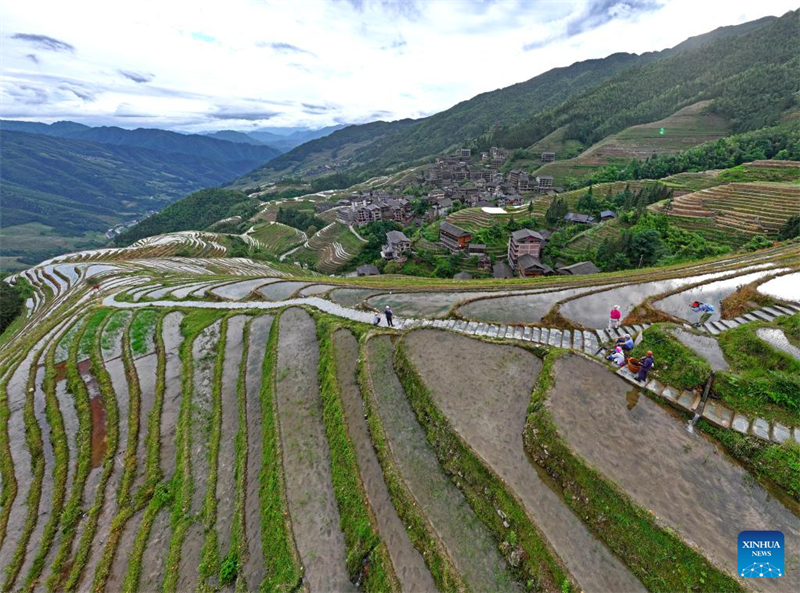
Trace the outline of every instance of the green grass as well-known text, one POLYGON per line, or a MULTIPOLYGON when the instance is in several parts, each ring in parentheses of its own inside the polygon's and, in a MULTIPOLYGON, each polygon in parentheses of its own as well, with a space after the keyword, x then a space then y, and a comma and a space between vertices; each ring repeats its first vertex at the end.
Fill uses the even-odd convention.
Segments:
POLYGON ((724 447, 727 452, 741 463, 760 480, 765 480, 774 484, 783 490, 794 500, 800 502, 800 444, 790 441, 783 444, 769 443, 755 437, 743 435, 733 430, 719 428, 703 420, 698 423, 700 429, 712 436, 724 447))
MULTIPOLYGON (((173 496, 171 503, 171 519, 172 533, 165 563, 165 578, 162 591, 168 593, 176 591, 179 573, 180 555, 184 538, 189 528, 197 518, 190 514, 193 485, 190 456, 190 431, 192 419, 193 367, 192 346, 198 335, 218 318, 220 312, 212 310, 193 310, 183 316, 180 328, 183 338, 179 352, 182 365, 182 394, 175 439, 177 445, 175 475, 167 480, 173 496)), ((225 331, 228 320, 224 320, 220 339, 215 345, 218 349, 213 384, 215 407, 221 423, 221 408, 219 403, 224 355, 225 331)), ((214 441, 214 433, 212 429, 212 440, 209 451, 210 459, 210 471, 208 493, 215 491, 219 437, 214 441)), ((216 517, 216 498, 210 503, 206 497, 206 517, 216 517)))
POLYGON ((722 333, 719 338, 719 344, 731 366, 729 371, 718 373, 715 383, 715 391, 730 407, 745 414, 761 416, 769 420, 791 425, 800 426, 800 362, 783 352, 775 349, 756 335, 756 330, 768 324, 748 323, 722 333))
POLYGON ((288 510, 282 466, 282 457, 280 439, 276 422, 275 384, 276 380, 278 333, 279 320, 277 316, 271 327, 262 370, 262 381, 259 396, 261 401, 263 446, 262 453, 262 468, 260 478, 260 500, 262 548, 264 552, 266 565, 266 575, 260 589, 264 593, 280 590, 292 591, 298 588, 303 571, 298 553, 295 547, 288 517, 288 510))
MULTIPOLYGON (((444 592, 463 592, 468 589, 452 563, 446 551, 435 534, 405 483, 393 459, 382 423, 375 406, 367 363, 366 345, 362 337, 359 364, 359 381, 370 433, 384 476, 391 501, 400 519, 405 526, 411 542, 421 554, 439 591, 444 592)), ((379 356, 388 357, 389 352, 381 352, 379 356)))
POLYGON ((4 591, 11 590, 20 571, 24 560, 28 542, 38 519, 38 512, 45 467, 41 430, 36 419, 34 408, 34 395, 38 365, 42 355, 42 350, 33 357, 26 385, 26 393, 25 404, 23 413, 24 417, 26 444, 30 453, 32 467, 23 469, 31 472, 33 477, 28 490, 26 499, 27 513, 20 537, 12 558, 4 569, 5 575, 3 586, 4 591))
POLYGON ((574 586, 567 571, 536 526, 531 522, 522 506, 497 475, 492 472, 453 430, 446 418, 433 402, 428 388, 419 376, 407 354, 405 343, 401 341, 395 350, 394 363, 397 374, 417 417, 424 429, 442 467, 464 494, 478 517, 489 530, 509 563, 509 569, 520 584, 533 591, 556 591, 571 590, 574 586), (510 556, 520 550, 524 552, 521 556, 523 560, 515 568, 510 556), (506 528, 498 511, 503 512, 511 527, 506 528))
POLYGON ((355 582, 360 575, 364 575, 363 584, 365 591, 400 591, 400 585, 394 574, 385 544, 380 539, 374 517, 372 513, 360 478, 354 446, 348 435, 337 375, 337 368, 332 336, 341 322, 334 317, 322 316, 317 321, 317 335, 320 352, 318 374, 326 434, 330 449, 332 481, 340 517, 340 527, 344 535, 347 552, 346 562, 351 581, 355 582))
POLYGON ((684 345, 668 331, 668 326, 657 324, 643 331, 643 341, 631 351, 630 355, 637 358, 643 358, 648 351, 652 351, 655 362, 647 378, 654 378, 663 384, 669 385, 682 390, 704 385, 711 373, 711 368, 708 363, 693 351, 684 345))
POLYGON ((553 351, 545 357, 543 367, 533 391, 524 434, 525 448, 530 457, 547 472, 561 489, 565 501, 595 535, 622 559, 648 590, 656 592, 695 591, 743 591, 738 582, 716 568, 697 551, 682 541, 672 530, 659 526, 651 512, 636 503, 616 485, 572 452, 560 435, 546 403, 548 391, 554 379, 553 366, 560 355, 560 351, 553 351))
MULTIPOLYGON (((58 341, 54 341, 48 349, 45 358, 45 373, 42 388, 44 392, 46 401, 45 413, 50 430, 49 438, 52 444, 54 457, 53 484, 53 496, 50 506, 51 511, 50 518, 45 526, 41 537, 39 550, 32 563, 30 571, 26 576, 25 589, 31 591, 44 568, 45 559, 53 543, 54 538, 57 532, 66 495, 66 481, 68 472, 69 456, 67 440, 56 394, 56 385, 55 354, 58 341)), ((78 325, 76 320, 71 326, 78 325)))
POLYGON ((127 310, 116 310, 111 314, 110 318, 106 324, 103 332, 101 345, 102 349, 107 351, 112 349, 127 325, 130 314, 127 310))
MULTIPOLYGON (((219 448, 221 436, 222 414, 222 396, 221 389, 228 325, 228 318, 222 320, 220 331, 220 338, 214 346, 217 350, 206 353, 206 355, 215 354, 214 369, 212 384, 212 407, 210 421, 210 434, 208 454, 208 481, 201 516, 196 519, 203 521, 206 536, 201 554, 201 560, 198 570, 201 582, 208 586, 207 580, 212 576, 219 573, 220 563, 220 556, 215 526, 217 513, 216 485, 218 477, 219 448)), ((191 423, 199 421, 192 413, 191 423)), ((186 504, 191 504, 189 499, 186 504)))
POLYGON ((135 512, 131 492, 136 472, 136 453, 139 436, 139 420, 141 401, 141 391, 137 373, 134 366, 130 342, 131 317, 122 334, 122 358, 128 389, 129 410, 127 447, 123 461, 124 467, 119 489, 116 494, 119 511, 112 521, 109 531, 109 535, 96 569, 92 586, 93 593, 100 593, 105 590, 105 585, 109 576, 113 558, 126 523, 135 512))
POLYGON ((63 586, 65 591, 74 591, 79 584, 81 573, 89 558, 91 548, 106 495, 106 486, 113 472, 119 436, 119 411, 111 379, 104 365, 101 347, 103 333, 112 318, 107 314, 104 318, 105 323, 99 327, 95 334, 94 346, 90 353, 92 373, 100 389, 100 393, 103 400, 106 413, 106 449, 102 462, 102 471, 93 504, 89 510, 86 518, 87 524, 83 532, 68 576, 63 586))
POLYGON ((82 339, 80 340, 78 352, 78 362, 89 358, 95 342, 96 336, 100 329, 105 323, 106 317, 113 311, 109 309, 99 309, 92 314, 89 320, 82 339))
POLYGON ((297 229, 280 223, 273 224, 266 224, 257 228, 252 234, 252 237, 263 244, 265 250, 269 253, 276 255, 280 254, 303 242, 303 236, 297 229))
POLYGON ((77 450, 76 468, 71 493, 62 513, 62 536, 60 546, 52 566, 51 575, 47 582, 47 586, 50 591, 59 589, 68 567, 73 543, 82 514, 83 491, 90 470, 91 460, 91 414, 88 391, 78 370, 78 357, 81 346, 87 343, 90 328, 95 333, 99 327, 96 321, 100 316, 95 312, 81 327, 72 339, 66 369, 67 391, 73 396, 79 423, 78 431, 76 436, 77 450))
POLYGON ((755 182, 759 181, 770 182, 796 182, 800 181, 800 168, 779 168, 755 167, 746 163, 741 165, 722 171, 718 177, 721 181, 730 182, 755 182))
POLYGON ((159 313, 156 309, 144 309, 137 312, 136 313, 131 324, 130 332, 131 348, 133 354, 137 356, 145 354, 148 348, 148 342, 153 333, 159 313))

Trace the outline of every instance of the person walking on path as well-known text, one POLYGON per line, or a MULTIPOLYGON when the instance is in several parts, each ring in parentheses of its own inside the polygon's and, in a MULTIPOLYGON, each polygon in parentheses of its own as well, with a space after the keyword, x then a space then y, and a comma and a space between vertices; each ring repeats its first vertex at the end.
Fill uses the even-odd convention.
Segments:
POLYGON ((700 316, 698 320, 694 325, 694 327, 699 327, 708 321, 710 317, 711 317, 715 310, 713 306, 709 304, 695 301, 689 306, 693 312, 700 313, 700 316))
POLYGON ((621 313, 619 305, 612 307, 610 313, 608 325, 608 330, 617 329, 620 327, 621 319, 621 313))
POLYGON ((393 313, 390 307, 390 306, 387 305, 384 312, 386 318, 387 324, 387 326, 392 327, 393 327, 393 321, 392 323, 393 313))
POLYGON ((654 364, 654 360, 653 356, 652 351, 648 351, 645 357, 640 360, 640 365, 639 370, 637 376, 637 380, 642 383, 646 382, 647 376, 650 370, 654 364))

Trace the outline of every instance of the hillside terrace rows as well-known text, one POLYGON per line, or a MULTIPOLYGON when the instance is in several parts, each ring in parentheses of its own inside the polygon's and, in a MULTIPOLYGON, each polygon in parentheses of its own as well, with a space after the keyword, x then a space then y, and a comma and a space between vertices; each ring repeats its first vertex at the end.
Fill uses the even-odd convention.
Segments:
MULTIPOLYGON (((576 543, 588 517, 547 487, 531 498, 537 471, 504 465, 506 457, 490 456, 445 389, 461 390, 474 379, 453 374, 460 364, 447 353, 480 344, 486 351, 475 359, 498 362, 473 368, 505 398, 516 397, 524 413, 531 384, 512 391, 508 365, 561 348, 592 355, 611 335, 598 331, 469 322, 465 320, 397 318, 397 329, 437 328, 406 334, 399 343, 368 335, 371 313, 338 307, 317 297, 269 302, 248 300, 259 286, 292 285, 286 298, 315 285, 276 277, 220 278, 208 273, 209 260, 153 261, 150 270, 167 274, 166 284, 130 272, 148 268, 146 260, 108 265, 83 264, 28 271, 41 281, 44 316, 38 316, 4 348, 0 371, 0 410, 9 414, 0 427, 1 473, 5 504, 0 509, 0 556, 4 589, 43 586, 66 590, 147 591, 219 590, 233 584, 240 590, 305 587, 320 592, 335 577, 338 589, 395 590, 431 581, 441 590, 493 588, 560 591, 569 586, 593 591, 598 583, 627 582, 626 590, 655 587, 655 579, 691 579, 689 566, 701 566, 711 590, 737 588, 714 548, 695 549, 691 532, 671 535, 640 506, 641 515, 680 558, 687 573, 673 571, 671 563, 647 564, 667 550, 641 555, 627 552, 612 529, 595 532, 613 552, 614 569, 594 559, 606 549, 589 537, 585 546, 576 543), (366 415, 367 431, 361 431, 361 457, 352 455, 357 442, 353 421, 343 422, 345 384, 349 390, 349 419, 366 415), (79 266, 93 267, 103 280, 97 292, 86 285, 79 266), (162 300, 116 300, 126 293, 158 294, 162 300), (336 331, 356 332, 350 347, 333 337, 336 331), (395 563, 417 553, 414 572, 395 563), (437 356, 429 361, 416 343, 422 339, 437 356), (444 507, 436 492, 451 491, 444 507), (169 301, 181 289, 188 301, 169 301), (373 473, 364 474, 370 451, 373 473), (502 347, 478 340, 506 340, 502 347), (555 507, 541 508, 543 495, 555 507), (389 525, 402 526, 388 537, 389 525)), ((724 268, 787 255, 784 249, 740 260, 731 258, 713 264, 724 268)), ((763 425, 752 418, 745 429, 761 439, 763 425)), ((536 386, 549 371, 522 374, 536 386)), ((787 435, 767 424, 767 439, 783 439, 787 435)), ((689 411, 695 398, 684 408, 685 393, 670 404, 689 411)), ((630 325, 619 330, 640 333, 647 325, 630 325)), ((682 273, 701 273, 705 264, 686 267, 682 273)), ((651 385, 667 401, 667 388, 651 385)), ((519 463, 532 462, 516 448, 519 463)), ((230 263, 251 270, 245 260, 230 263)))
MULTIPOLYGON (((800 212, 800 187, 770 184, 733 183, 702 190, 673 199, 667 214, 678 217, 680 222, 688 218, 712 218, 717 226, 743 233, 776 233, 789 217, 800 212)), ((664 210, 663 206, 654 208, 664 210)))

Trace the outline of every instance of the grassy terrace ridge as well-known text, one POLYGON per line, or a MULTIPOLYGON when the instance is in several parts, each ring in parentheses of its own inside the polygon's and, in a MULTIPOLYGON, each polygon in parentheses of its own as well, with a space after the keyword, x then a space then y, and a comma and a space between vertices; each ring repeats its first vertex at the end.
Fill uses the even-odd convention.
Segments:
POLYGON ((741 325, 720 335, 719 344, 731 368, 727 371, 716 373, 714 389, 724 402, 734 409, 749 415, 755 415, 793 426, 800 426, 800 362, 788 354, 773 347, 769 343, 757 336, 756 331, 762 327, 781 327, 774 323, 753 322, 741 325))
POLYGON ((340 527, 344 535, 347 552, 346 562, 350 580, 361 583, 366 592, 400 591, 400 585, 395 574, 384 542, 380 539, 376 521, 361 480, 356 458, 354 445, 349 436, 338 381, 333 335, 343 324, 337 318, 326 315, 317 315, 317 336, 320 353, 318 373, 323 419, 330 451, 332 481, 340 518, 340 527))
POLYGON ((82 571, 88 560, 91 549, 92 541, 95 535, 98 521, 103 508, 105 497, 113 494, 106 491, 107 484, 113 472, 119 437, 119 411, 111 379, 104 365, 102 353, 102 338, 104 330, 114 317, 108 313, 95 333, 94 346, 91 350, 90 355, 92 373, 99 386, 106 413, 106 449, 102 462, 102 471, 93 505, 89 510, 86 519, 88 523, 84 530, 74 557, 71 569, 63 585, 64 590, 73 591, 78 587, 82 575, 82 571))
POLYGON ((136 471, 136 453, 138 440, 140 436, 139 420, 141 403, 141 390, 132 355, 130 337, 134 316, 131 314, 121 336, 121 358, 123 363, 128 390, 129 410, 127 448, 125 452, 123 464, 123 473, 117 493, 118 513, 112 520, 107 541, 97 565, 92 584, 92 593, 99 593, 104 591, 110 572, 115 553, 125 553, 117 551, 119 541, 126 523, 135 512, 131 492, 136 471))
POLYGON ((703 385, 711 374, 711 367, 708 363, 669 332, 670 325, 656 324, 646 329, 642 334, 642 341, 631 351, 630 355, 639 358, 644 357, 649 350, 657 354, 657 363, 650 372, 650 376, 662 383, 682 390, 686 389, 690 390, 703 385))
POLYGON ((275 398, 277 375, 277 352, 280 315, 280 311, 273 320, 262 369, 262 379, 259 397, 261 401, 262 419, 262 468, 260 478, 260 510, 262 546, 266 564, 266 575, 260 589, 262 593, 279 590, 292 591, 300 586, 303 571, 289 521, 285 485, 282 464, 282 455, 275 398))
MULTIPOLYGON (((123 582, 123 593, 136 593, 141 571, 141 561, 153 522, 158 511, 172 501, 173 493, 169 485, 159 484, 160 476, 159 460, 160 444, 159 436, 161 411, 164 397, 166 357, 162 331, 165 312, 157 316, 155 331, 155 349, 157 356, 157 367, 153 406, 147 419, 146 446, 145 460, 136 460, 145 465, 145 480, 137 492, 133 494, 132 509, 144 511, 129 557, 128 567, 123 582)), ((133 351, 133 326, 131 326, 131 348, 133 351)), ((141 428, 138 437, 142 438, 141 428)))
POLYGON ((375 396, 372 392, 371 376, 368 367, 366 347, 369 340, 380 333, 371 332, 360 337, 359 383, 364 400, 369 430, 390 496, 391 501, 399 517, 405 526, 412 543, 422 556, 439 591, 446 593, 452 592, 465 593, 467 588, 463 580, 456 570, 444 547, 405 483, 394 461, 382 423, 376 408, 375 396))
POLYGON ((39 361, 43 355, 44 347, 34 355, 26 384, 26 393, 24 413, 26 443, 30 452, 32 465, 31 470, 33 477, 26 498, 27 514, 22 532, 13 556, 10 562, 4 569, 5 577, 2 587, 4 591, 11 590, 20 571, 24 560, 28 542, 38 519, 39 505, 45 468, 41 430, 35 416, 34 403, 35 382, 39 361))
POLYGON ((78 370, 78 356, 82 345, 87 338, 90 328, 96 332, 101 324, 96 319, 103 320, 109 311, 101 309, 88 313, 80 329, 73 338, 69 350, 69 356, 66 367, 67 391, 73 395, 79 423, 76 439, 77 445, 76 469, 71 493, 62 513, 62 536, 60 545, 52 567, 52 573, 46 584, 51 592, 61 587, 67 571, 70 567, 69 562, 73 543, 82 514, 83 491, 90 470, 91 458, 91 414, 88 390, 78 370))
MULTIPOLYGON (((69 461, 69 453, 65 429, 56 394, 56 374, 54 358, 58 343, 58 338, 52 340, 45 356, 45 369, 44 382, 42 388, 45 395, 45 412, 50 431, 49 437, 52 443, 54 458, 53 481, 53 497, 50 503, 51 513, 50 518, 42 533, 39 550, 33 561, 29 572, 25 577, 25 591, 33 590, 44 568, 45 559, 53 544, 54 539, 57 532, 66 495, 66 484, 69 461)), ((70 329, 78 324, 78 320, 74 320, 60 335, 65 335, 70 329)))
POLYGON ((428 441, 435 451, 442 467, 464 494, 478 517, 486 525, 508 563, 513 575, 527 591, 568 591, 577 589, 573 580, 543 535, 528 517, 522 505, 505 486, 502 481, 455 432, 446 418, 434 403, 427 388, 408 356, 404 341, 400 341, 395 350, 394 367, 417 418, 426 431, 428 441), (517 566, 511 556, 519 553, 518 547, 524 552, 517 566), (503 512, 511 526, 507 530, 498 511, 503 512))
MULTIPOLYGON (((174 475, 166 483, 172 492, 171 509, 172 534, 165 564, 165 577, 163 588, 164 592, 175 592, 177 585, 181 549, 184 538, 189 527, 196 518, 189 514, 193 485, 190 458, 190 441, 191 403, 193 391, 193 369, 192 346, 198 335, 218 318, 219 312, 212 310, 195 310, 186 314, 181 321, 180 329, 183 339, 179 351, 179 356, 181 361, 182 387, 181 401, 175 436, 176 448, 176 462, 174 475)), ((221 334, 219 342, 215 346, 219 348, 215 369, 214 388, 218 396, 220 387, 225 335, 221 334)), ((214 447, 213 434, 210 456, 213 475, 209 480, 209 492, 216 483, 216 463, 219 438, 214 447)), ((223 319, 224 331, 228 319, 223 319)))
POLYGON ((524 436, 525 447, 533 462, 538 463, 553 479, 561 489, 565 501, 581 518, 590 530, 627 564, 648 590, 656 592, 690 591, 744 591, 738 582, 715 567, 698 551, 684 542, 670 529, 659 525, 651 513, 636 503, 616 485, 574 453, 559 434, 546 403, 550 387, 554 380, 553 369, 555 361, 565 352, 555 348, 544 357, 544 365, 533 391, 524 436))

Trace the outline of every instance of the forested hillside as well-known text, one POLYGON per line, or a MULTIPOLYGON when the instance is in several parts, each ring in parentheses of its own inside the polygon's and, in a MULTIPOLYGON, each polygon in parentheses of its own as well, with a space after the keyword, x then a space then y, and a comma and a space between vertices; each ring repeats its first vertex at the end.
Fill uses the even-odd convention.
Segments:
POLYGON ((172 232, 187 230, 201 230, 222 219, 233 216, 251 217, 255 213, 260 201, 239 191, 213 188, 196 192, 172 204, 163 210, 141 222, 115 239, 115 244, 119 246, 129 245, 139 239, 150 236, 172 232))
POLYGON ((800 12, 793 11, 770 23, 745 34, 725 37, 708 44, 621 72, 604 83, 586 91, 552 109, 537 113, 521 123, 498 130, 491 136, 491 142, 510 148, 528 146, 564 125, 564 139, 577 139, 587 146, 627 127, 664 118, 681 108, 703 100, 713 99, 708 109, 728 119, 733 132, 749 131, 777 123, 784 112, 794 106, 800 85, 800 12))
POLYGON ((99 245, 104 231, 117 224, 137 218, 148 210, 158 210, 175 199, 201 188, 221 185, 249 168, 252 161, 221 161, 178 153, 169 154, 142 148, 120 146, 20 132, 0 131, 0 152, 2 159, 0 170, 0 198, 3 256, 11 259, 2 261, 2 267, 16 267, 15 262, 30 264, 74 248, 99 245))
POLYGON ((671 49, 639 55, 615 54, 603 59, 583 61, 564 68, 553 69, 526 82, 480 95, 429 118, 353 126, 290 151, 239 180, 243 186, 285 175, 321 174, 320 165, 335 160, 338 170, 347 170, 362 178, 416 162, 463 144, 481 150, 496 145, 512 148, 528 146, 563 126, 565 139, 578 139, 585 146, 627 127, 667 117, 685 106, 714 98, 713 109, 730 120, 733 132, 754 129, 771 123, 792 104, 792 93, 797 90, 798 48, 797 13, 790 13, 779 19, 766 18, 732 27, 725 27, 690 39, 671 49))
POLYGON ((142 128, 131 130, 115 127, 91 127, 71 122, 60 122, 50 125, 38 123, 2 120, 0 124, 0 130, 18 131, 123 146, 145 148, 171 154, 182 154, 202 157, 222 162, 235 162, 250 163, 251 168, 280 155, 279 151, 266 145, 237 143, 222 139, 195 134, 182 134, 165 130, 142 128))

